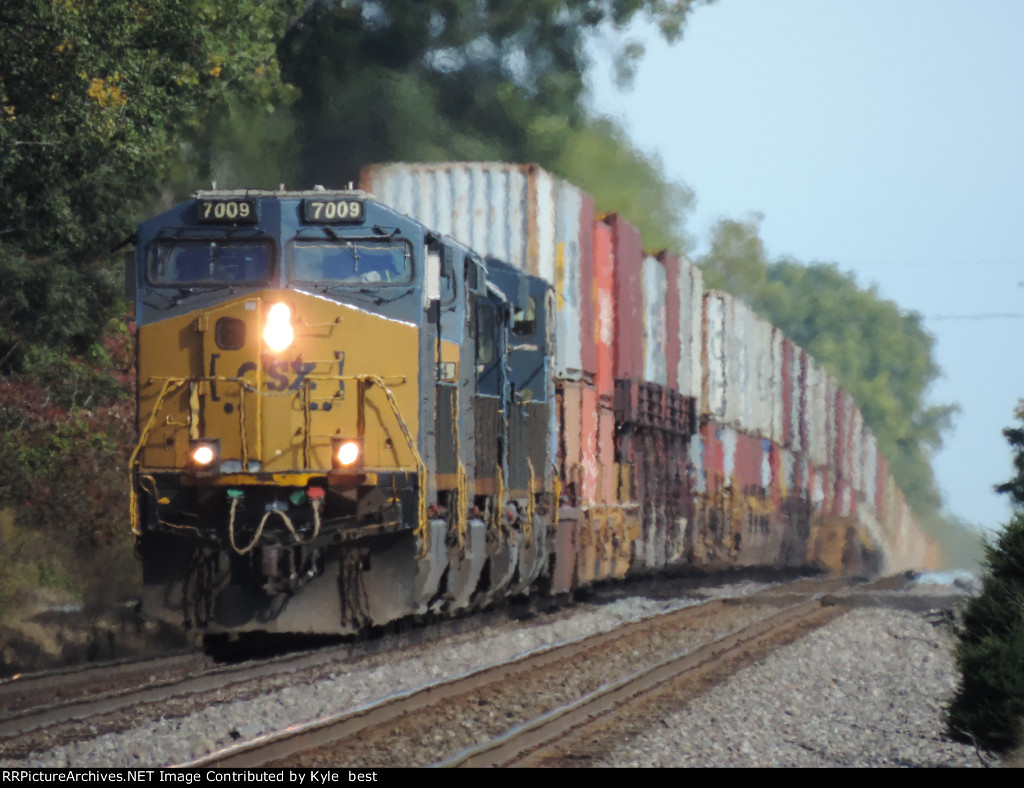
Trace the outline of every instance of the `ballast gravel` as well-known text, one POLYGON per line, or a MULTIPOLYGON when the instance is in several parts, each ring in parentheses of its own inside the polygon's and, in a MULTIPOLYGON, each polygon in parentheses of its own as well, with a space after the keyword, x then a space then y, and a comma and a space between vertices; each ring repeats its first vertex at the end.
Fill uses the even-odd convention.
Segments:
POLYGON ((853 610, 833 622, 772 653, 758 663, 739 670, 730 679, 691 701, 685 708, 652 720, 642 733, 615 746, 605 757, 588 761, 589 766, 624 767, 973 767, 994 765, 994 757, 950 740, 944 733, 943 707, 957 685, 951 650, 954 638, 946 628, 935 626, 918 613, 879 608, 853 610))
MULTIPOLYGON (((943 734, 942 709, 956 682, 949 632, 914 613, 876 608, 852 611, 831 624, 779 650, 690 702, 686 707, 650 721, 643 731, 586 763, 591 766, 980 766, 986 761, 973 748, 951 742, 943 734)), ((680 607, 682 603, 633 598, 597 607, 581 606, 570 616, 540 623, 509 623, 394 654, 367 658, 308 683, 273 689, 252 699, 226 699, 173 718, 141 719, 130 729, 73 742, 15 760, 0 757, 0 767, 168 766, 184 763, 215 750, 294 724, 317 719, 551 644, 575 640, 626 621, 680 607)), ((720 594, 742 596, 758 589, 752 584, 720 590, 720 594)))

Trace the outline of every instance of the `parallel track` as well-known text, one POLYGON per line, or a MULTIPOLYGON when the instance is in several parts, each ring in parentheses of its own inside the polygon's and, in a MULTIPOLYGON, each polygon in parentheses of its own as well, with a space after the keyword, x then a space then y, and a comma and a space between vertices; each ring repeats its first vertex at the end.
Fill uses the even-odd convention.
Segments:
POLYGON ((490 765, 512 761, 520 751, 545 743, 559 731, 559 735, 629 699, 684 672, 716 664, 763 646, 780 632, 813 627, 842 614, 839 608, 823 609, 818 598, 808 599, 806 593, 782 598, 777 593, 752 596, 749 600, 714 600, 622 626, 579 641, 535 650, 512 660, 389 697, 340 714, 298 725, 228 747, 193 761, 177 764, 185 768, 215 767, 251 767, 275 762, 279 765, 310 765, 302 754, 320 751, 328 762, 332 752, 342 753, 335 762, 361 762, 359 741, 376 740, 376 746, 386 749, 388 737, 414 719, 420 730, 442 727, 440 720, 432 727, 429 720, 459 704, 501 707, 496 696, 521 683, 558 674, 600 661, 599 653, 628 651, 636 643, 664 638, 665 634, 703 625, 752 605, 783 606, 780 612, 765 611, 753 624, 743 625, 705 645, 635 669, 582 698, 549 710, 478 746, 434 765, 490 765))

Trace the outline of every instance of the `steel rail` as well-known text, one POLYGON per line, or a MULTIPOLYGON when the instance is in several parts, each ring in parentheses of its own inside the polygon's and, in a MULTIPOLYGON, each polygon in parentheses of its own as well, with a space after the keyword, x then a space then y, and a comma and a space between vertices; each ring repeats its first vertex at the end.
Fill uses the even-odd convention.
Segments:
POLYGON ((711 615, 726 604, 726 600, 714 599, 700 602, 662 615, 631 622, 580 640, 534 648, 506 662, 485 666, 433 684, 418 687, 377 700, 344 712, 304 723, 297 723, 281 730, 231 745, 194 760, 176 765, 181 768, 219 767, 254 767, 339 741, 369 727, 383 724, 421 710, 447 698, 475 691, 508 679, 522 673, 576 657, 601 646, 677 620, 681 622, 699 615, 711 615))
MULTIPOLYGON (((190 761, 175 765, 179 768, 227 767, 255 767, 294 756, 302 752, 331 745, 373 727, 386 724, 423 710, 445 700, 506 682, 515 677, 556 663, 568 661, 613 642, 633 637, 645 631, 673 625, 682 625, 713 614, 738 600, 726 598, 707 600, 663 614, 628 623, 583 639, 567 643, 538 647, 507 662, 486 666, 430 685, 417 687, 337 714, 302 723, 231 745, 190 761)), ((752 633, 751 627, 743 627, 698 650, 704 663, 736 639, 747 642, 761 635, 759 629, 752 633)), ((789 603, 785 609, 791 618, 806 615, 808 610, 820 608, 819 594, 809 603, 803 594, 799 603, 789 603)), ((782 602, 770 590, 764 596, 756 594, 740 599, 751 603, 782 602)), ((781 615, 777 613, 767 618, 774 621, 781 615)))
POLYGON ((606 720, 608 715, 623 705, 630 704, 658 690, 661 686, 715 663, 737 655, 804 620, 813 620, 817 614, 826 619, 834 618, 839 612, 822 608, 818 598, 788 606, 780 611, 695 649, 685 650, 602 686, 582 697, 517 726, 498 737, 466 749, 449 758, 431 765, 436 767, 528 766, 539 748, 546 748, 578 729, 606 720))

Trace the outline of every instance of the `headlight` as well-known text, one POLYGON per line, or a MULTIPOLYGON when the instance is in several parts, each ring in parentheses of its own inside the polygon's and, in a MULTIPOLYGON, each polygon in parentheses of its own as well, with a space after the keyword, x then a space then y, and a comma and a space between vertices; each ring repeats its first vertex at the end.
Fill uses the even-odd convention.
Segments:
POLYGON ((332 468, 350 470, 361 468, 362 464, 362 442, 356 439, 340 438, 332 438, 332 468))
POLYGON ((291 311, 288 305, 283 303, 279 303, 272 306, 267 314, 263 333, 263 337, 268 347, 275 353, 282 352, 290 346, 294 339, 294 330, 291 323, 291 311))
POLYGON ((191 440, 189 443, 189 462, 192 467, 199 469, 208 470, 214 468, 219 465, 220 457, 220 442, 218 438, 213 440, 191 440))

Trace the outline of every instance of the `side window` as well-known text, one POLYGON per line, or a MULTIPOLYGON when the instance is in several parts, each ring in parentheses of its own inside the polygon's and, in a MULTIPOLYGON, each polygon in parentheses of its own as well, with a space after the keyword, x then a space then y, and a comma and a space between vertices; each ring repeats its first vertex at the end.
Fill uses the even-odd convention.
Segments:
POLYGON ((493 363, 496 357, 496 346, 495 342, 496 326, 496 315, 493 305, 484 301, 477 303, 476 316, 477 327, 476 336, 476 361, 478 368, 493 363))
POLYGON ((453 261, 453 250, 445 247, 442 257, 440 275, 440 303, 443 307, 454 302, 456 289, 455 275, 453 261))
POLYGON ((513 321, 513 332, 516 337, 531 337, 536 331, 537 326, 536 305, 536 300, 531 296, 525 306, 515 310, 513 321))

